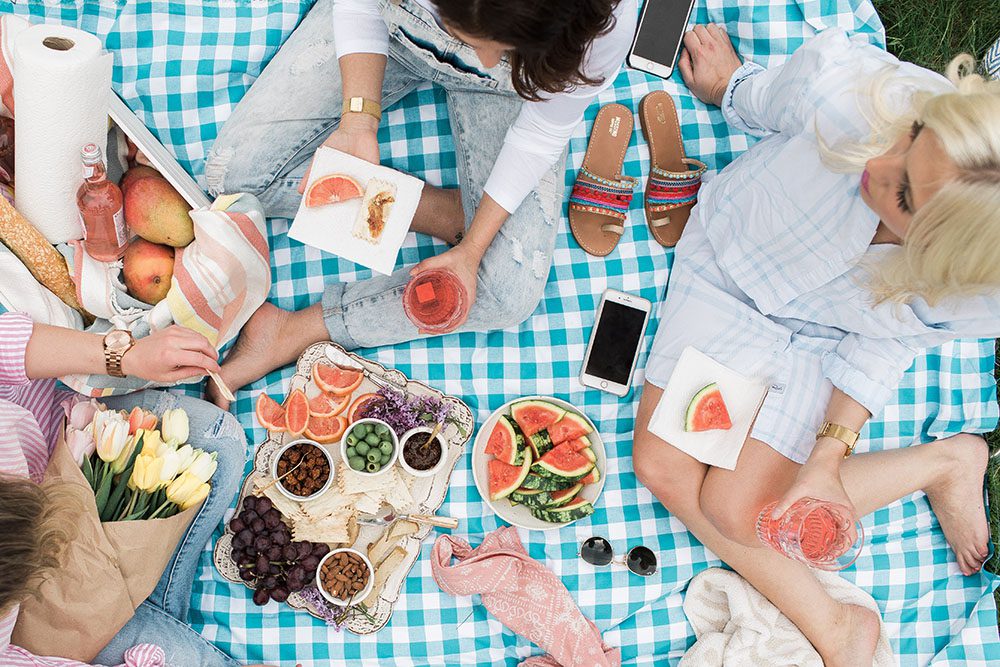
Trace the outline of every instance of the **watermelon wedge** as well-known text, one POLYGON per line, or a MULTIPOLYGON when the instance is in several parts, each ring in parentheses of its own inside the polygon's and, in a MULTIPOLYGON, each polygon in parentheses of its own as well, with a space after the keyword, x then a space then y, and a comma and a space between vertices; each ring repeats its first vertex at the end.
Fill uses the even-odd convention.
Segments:
POLYGON ((716 383, 712 383, 699 390, 691 400, 686 410, 684 430, 688 432, 701 432, 711 430, 729 430, 733 425, 727 408, 722 396, 721 391, 716 383))
POLYGON ((547 431, 552 443, 557 445, 567 441, 586 436, 593 430, 586 418, 580 415, 567 411, 565 415, 557 422, 547 427, 547 431))
POLYGON ((537 400, 525 400, 513 404, 510 409, 512 418, 516 421, 525 437, 529 437, 562 419, 566 411, 548 402, 537 400))
POLYGON ((568 441, 568 444, 572 445, 575 451, 580 451, 587 448, 591 447, 592 444, 588 437, 584 436, 568 441))
POLYGON ((579 483, 586 485, 598 482, 601 478, 601 474, 596 464, 589 474, 579 480, 579 483))
POLYGON ((521 454, 525 446, 524 437, 514 421, 505 415, 502 415, 495 425, 485 448, 485 453, 491 455, 500 460, 511 465, 520 465, 523 461, 521 454))
POLYGON ((575 499, 578 492, 583 489, 584 484, 578 483, 573 486, 563 490, 555 491, 549 493, 550 501, 544 506, 549 507, 558 507, 566 504, 575 499))
POLYGON ((518 489, 529 473, 532 462, 531 456, 526 453, 523 464, 519 466, 514 466, 497 459, 491 459, 488 463, 488 472, 490 500, 495 501, 505 498, 518 489))
POLYGON ((535 472, 575 480, 586 475, 594 468, 594 464, 586 456, 574 451, 570 445, 565 443, 554 448, 543 456, 535 465, 535 472))

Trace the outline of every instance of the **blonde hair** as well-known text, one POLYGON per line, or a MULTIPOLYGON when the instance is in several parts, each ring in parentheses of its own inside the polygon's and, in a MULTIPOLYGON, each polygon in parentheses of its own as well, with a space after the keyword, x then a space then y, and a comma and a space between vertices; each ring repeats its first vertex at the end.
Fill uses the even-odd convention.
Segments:
POLYGON ((66 484, 38 484, 25 478, 0 475, 0 580, 0 617, 9 612, 10 608, 37 592, 47 573, 59 566, 67 545, 75 534, 74 526, 78 511, 79 499, 66 484))
POLYGON ((919 297, 933 305, 951 297, 967 297, 1000 287, 1000 81, 992 81, 974 73, 975 59, 965 53, 952 60, 945 73, 955 87, 939 91, 921 89, 911 94, 907 111, 893 113, 886 101, 893 87, 913 80, 896 76, 896 67, 885 68, 868 82, 864 99, 871 101, 865 115, 873 130, 868 140, 861 142, 844 142, 831 147, 819 136, 820 152, 826 166, 843 174, 863 171, 866 161, 884 153, 917 120, 933 132, 958 169, 958 176, 943 185, 935 195, 914 214, 903 243, 877 264, 870 265, 870 288, 876 303, 890 302, 903 303, 919 297))

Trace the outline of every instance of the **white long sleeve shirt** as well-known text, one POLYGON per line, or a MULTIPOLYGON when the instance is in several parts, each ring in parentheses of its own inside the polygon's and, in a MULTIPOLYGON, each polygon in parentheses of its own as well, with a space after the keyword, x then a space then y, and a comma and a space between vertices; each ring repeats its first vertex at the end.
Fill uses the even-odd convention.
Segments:
MULTIPOLYGON (((587 108, 599 93, 610 87, 630 48, 637 21, 637 0, 621 0, 615 10, 615 25, 610 31, 594 40, 587 54, 584 70, 587 76, 601 82, 592 86, 580 86, 570 91, 550 96, 540 101, 526 101, 510 129, 485 186, 485 192, 508 212, 513 212, 536 186, 543 175, 560 156, 587 108)), ((388 54, 389 33, 378 9, 378 0, 336 0, 333 10, 334 36, 338 57, 356 53, 388 54)), ((431 0, 415 0, 421 5, 437 16, 431 0)))

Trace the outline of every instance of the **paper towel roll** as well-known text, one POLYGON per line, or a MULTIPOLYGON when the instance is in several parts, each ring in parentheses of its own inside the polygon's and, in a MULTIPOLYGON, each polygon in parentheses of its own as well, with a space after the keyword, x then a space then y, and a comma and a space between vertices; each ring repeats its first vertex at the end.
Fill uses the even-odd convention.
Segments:
POLYGON ((76 202, 76 193, 82 181, 81 147, 92 142, 105 149, 108 129, 108 102, 111 91, 112 55, 104 53, 100 40, 93 35, 74 28, 57 25, 39 24, 25 30, 16 37, 13 45, 15 126, 15 198, 17 209, 54 244, 82 238, 83 234, 76 202))

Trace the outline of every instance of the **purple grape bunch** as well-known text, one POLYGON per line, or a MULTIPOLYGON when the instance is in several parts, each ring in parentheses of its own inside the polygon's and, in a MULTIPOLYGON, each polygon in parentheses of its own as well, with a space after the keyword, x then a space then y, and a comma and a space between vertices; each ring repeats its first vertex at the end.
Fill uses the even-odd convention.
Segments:
POLYGON ((291 593, 301 591, 314 581, 319 561, 331 550, 327 544, 304 541, 293 542, 290 528, 282 519, 282 515, 268 497, 247 496, 243 501, 242 510, 230 520, 229 527, 234 535, 232 542, 232 558, 238 566, 241 579, 254 587, 253 602, 258 605, 265 605, 271 600, 283 603, 291 593))

